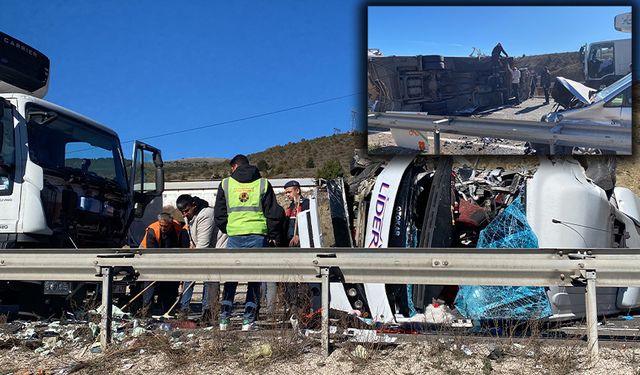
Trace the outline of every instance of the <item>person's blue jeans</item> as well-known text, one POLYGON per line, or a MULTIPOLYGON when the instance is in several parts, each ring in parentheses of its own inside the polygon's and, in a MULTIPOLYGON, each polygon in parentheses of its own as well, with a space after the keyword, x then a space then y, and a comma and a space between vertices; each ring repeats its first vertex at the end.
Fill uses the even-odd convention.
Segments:
MULTIPOLYGON (((188 281, 183 281, 183 290, 186 290, 182 295, 180 303, 182 311, 188 311, 190 308, 190 304, 193 294, 194 286, 191 286, 187 291, 187 288, 194 282, 188 281)), ((219 288, 219 282, 204 282, 203 284, 202 307, 202 311, 206 310, 210 308, 209 303, 209 288, 219 288)), ((214 298, 217 302, 218 290, 220 289, 216 289, 215 293, 214 298)))
MULTIPOLYGON (((190 303, 193 295, 193 291, 195 282, 191 281, 183 281, 182 286, 183 290, 183 294, 182 294, 180 303, 181 307, 181 311, 185 311, 186 312, 190 310, 190 303)), ((206 286, 203 290, 203 298, 205 292, 207 292, 206 286)))
POLYGON ((277 300, 278 284, 275 282, 262 282, 260 292, 262 297, 264 296, 265 301, 265 306, 261 307, 261 311, 268 315, 272 314, 275 308, 276 298, 277 300))
MULTIPOLYGON (((268 241, 266 236, 258 235, 247 235, 243 236, 229 236, 227 248, 262 248, 268 246, 268 241)), ((260 282, 249 282, 248 285, 245 303, 245 311, 243 316, 244 320, 251 322, 255 321, 257 305, 260 297, 260 282)), ((233 303, 238 282, 225 282, 223 292, 223 299, 220 314, 220 319, 230 319, 233 308, 233 303)))
MULTIPOLYGON (((143 297, 143 306, 148 306, 153 302, 153 298, 155 290, 155 285, 154 285, 150 287, 143 293, 142 299, 143 297)), ((150 285, 153 282, 149 281, 147 281, 142 283, 142 287, 143 289, 150 285)))

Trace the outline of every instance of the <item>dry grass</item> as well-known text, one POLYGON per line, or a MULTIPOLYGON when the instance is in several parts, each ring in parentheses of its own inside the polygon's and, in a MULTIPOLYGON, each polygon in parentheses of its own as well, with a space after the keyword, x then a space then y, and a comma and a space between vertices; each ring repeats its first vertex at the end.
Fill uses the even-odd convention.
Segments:
MULTIPOLYGON (((405 346, 402 352, 410 351, 406 347, 421 351, 419 357, 425 361, 425 367, 447 374, 492 374, 505 363, 518 363, 506 373, 521 374, 541 373, 553 375, 559 374, 580 374, 593 369, 595 364, 589 362, 585 343, 577 340, 567 340, 561 343, 545 340, 542 334, 542 324, 536 320, 506 324, 502 322, 485 322, 484 328, 500 329, 499 339, 493 343, 481 342, 478 337, 446 326, 437 327, 434 335, 427 337, 423 343, 413 344, 404 344, 399 347, 374 343, 359 344, 350 342, 343 345, 343 350, 356 369, 362 370, 370 369, 373 364, 379 361, 386 361, 390 347, 392 352, 405 346), (359 346, 363 347, 360 353, 355 349, 359 346), (359 355, 364 352, 365 356, 359 355)), ((635 356, 629 355, 624 362, 635 363, 640 360, 640 354, 635 356)))
MULTIPOLYGON (((263 175, 270 178, 303 177, 316 177, 317 172, 325 162, 331 159, 337 159, 345 171, 349 171, 349 165, 355 148, 363 143, 364 137, 362 133, 350 134, 344 133, 335 135, 316 138, 309 140, 302 139, 298 142, 290 142, 285 145, 274 146, 260 152, 248 155, 251 162, 255 165, 267 163, 268 169, 263 171, 263 175), (313 160, 314 167, 306 167, 309 159, 313 160)), ((206 179, 220 179, 229 175, 229 169, 228 160, 202 159, 186 159, 165 162, 165 177, 166 181, 206 179)))

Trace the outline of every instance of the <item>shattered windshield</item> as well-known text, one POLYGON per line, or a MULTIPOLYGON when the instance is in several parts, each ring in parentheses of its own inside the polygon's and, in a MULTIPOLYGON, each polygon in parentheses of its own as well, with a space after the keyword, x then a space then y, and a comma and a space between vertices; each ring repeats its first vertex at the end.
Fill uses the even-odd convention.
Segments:
POLYGON ((606 100, 611 94, 616 92, 625 87, 629 86, 631 82, 631 72, 624 77, 602 90, 596 94, 594 99, 597 101, 602 100, 606 100))
MULTIPOLYGON (((117 137, 102 130, 69 117, 60 115, 43 124, 31 123, 27 126, 29 141, 29 156, 32 161, 44 168, 62 172, 80 174, 87 178, 100 178, 117 184, 123 188, 127 188, 126 177, 119 142, 117 137)), ((30 106, 27 114, 48 110, 35 106, 30 106)))

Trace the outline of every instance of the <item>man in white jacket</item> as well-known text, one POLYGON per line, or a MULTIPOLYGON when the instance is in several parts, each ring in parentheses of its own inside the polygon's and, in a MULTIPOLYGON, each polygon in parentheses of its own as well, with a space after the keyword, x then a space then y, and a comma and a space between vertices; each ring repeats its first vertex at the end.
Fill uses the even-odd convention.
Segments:
MULTIPOLYGON (((183 194, 177 198, 176 206, 185 218, 190 242, 190 248, 225 248, 227 243, 228 237, 225 233, 219 231, 214 222, 214 209, 209 206, 208 202, 198 197, 193 197, 187 194, 183 194)), ((202 321, 211 321, 211 305, 217 302, 219 293, 219 282, 205 282, 203 289, 202 306, 203 316, 202 321)), ((188 313, 189 307, 193 292, 193 286, 195 282, 191 281, 183 283, 183 295, 181 301, 181 310, 188 313)))
POLYGON ((508 64, 507 68, 511 74, 511 95, 514 95, 516 100, 516 105, 520 105, 520 100, 519 85, 521 77, 521 73, 519 69, 514 65, 513 64, 511 68, 508 64))

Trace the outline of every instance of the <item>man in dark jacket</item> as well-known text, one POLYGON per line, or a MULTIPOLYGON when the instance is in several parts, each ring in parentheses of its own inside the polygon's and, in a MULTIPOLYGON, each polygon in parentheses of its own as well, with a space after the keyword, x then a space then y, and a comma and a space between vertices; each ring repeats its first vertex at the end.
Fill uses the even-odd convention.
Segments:
POLYGON ((510 57, 508 55, 501 44, 502 43, 497 43, 497 44, 493 49, 491 53, 492 64, 494 72, 495 74, 502 67, 501 56, 501 54, 504 54, 506 58, 510 57))
MULTIPOLYGON (((231 176, 222 180, 217 192, 215 207, 215 222, 218 228, 229 236, 227 248, 259 248, 278 245, 280 234, 282 209, 278 204, 271 184, 261 176, 258 169, 254 166, 250 165, 247 157, 243 155, 237 155, 230 161, 231 171, 231 176)), ((260 282, 250 282, 247 289, 244 318, 242 330, 247 331, 253 329, 260 290, 260 282)), ((227 330, 233 305, 237 282, 225 282, 220 317, 220 330, 227 330)))
MULTIPOLYGON (((189 242, 186 247, 193 248, 217 248, 226 247, 227 236, 223 233, 219 232, 214 222, 214 209, 210 207, 208 202, 196 196, 195 197, 188 194, 183 194, 178 197, 176 201, 176 206, 185 218, 189 242)), ((212 316, 212 309, 218 301, 219 287, 219 282, 205 282, 203 286, 202 311, 202 321, 206 323, 212 316)), ((181 301, 181 310, 188 314, 190 309, 190 303, 193 292, 194 281, 185 281, 183 285, 183 295, 181 301)))

